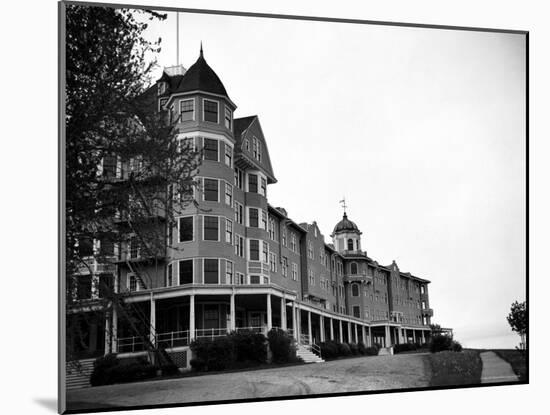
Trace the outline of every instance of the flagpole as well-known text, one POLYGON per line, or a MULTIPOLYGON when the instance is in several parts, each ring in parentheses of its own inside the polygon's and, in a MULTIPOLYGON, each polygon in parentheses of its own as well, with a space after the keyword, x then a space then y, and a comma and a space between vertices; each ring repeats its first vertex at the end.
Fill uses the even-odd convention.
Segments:
POLYGON ((176 33, 177 31, 176 38, 177 57, 177 65, 181 64, 180 63, 179 54, 179 12, 176 12, 176 24, 177 28, 176 33))

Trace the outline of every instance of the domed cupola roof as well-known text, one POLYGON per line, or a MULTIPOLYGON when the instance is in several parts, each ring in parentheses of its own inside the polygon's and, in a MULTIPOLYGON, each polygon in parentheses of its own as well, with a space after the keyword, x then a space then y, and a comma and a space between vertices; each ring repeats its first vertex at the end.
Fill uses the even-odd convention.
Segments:
POLYGON ((199 90, 228 97, 226 90, 220 79, 210 66, 207 63, 203 55, 202 45, 201 44, 200 55, 196 62, 190 67, 182 78, 179 84, 174 92, 187 92, 199 90))
POLYGON ((338 233, 351 232, 361 233, 358 228, 356 224, 348 219, 347 215, 344 211, 343 219, 339 222, 338 222, 333 231, 334 234, 338 233))

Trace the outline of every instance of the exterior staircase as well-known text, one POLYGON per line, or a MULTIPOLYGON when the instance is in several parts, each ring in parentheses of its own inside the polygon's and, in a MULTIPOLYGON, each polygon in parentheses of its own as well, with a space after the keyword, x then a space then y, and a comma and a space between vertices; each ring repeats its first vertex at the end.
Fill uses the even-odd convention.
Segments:
POLYGON ((300 358, 306 363, 320 363, 324 362, 324 359, 312 352, 311 347, 312 346, 302 345, 301 344, 297 346, 296 356, 300 358))
POLYGON ((385 348, 380 348, 378 354, 379 356, 386 355, 392 355, 394 354, 393 349, 393 347, 387 347, 385 348))
POLYGON ((80 370, 72 365, 67 364, 66 369, 66 389, 75 389, 89 387, 91 386, 90 381, 90 377, 92 373, 93 369, 94 358, 90 359, 84 359, 79 361, 80 365, 80 370))

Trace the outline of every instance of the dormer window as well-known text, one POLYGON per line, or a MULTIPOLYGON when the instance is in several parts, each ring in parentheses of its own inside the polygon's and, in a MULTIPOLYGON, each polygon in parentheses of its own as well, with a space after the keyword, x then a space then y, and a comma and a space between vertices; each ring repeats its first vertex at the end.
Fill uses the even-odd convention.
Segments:
POLYGON ((261 162, 261 142, 255 137, 253 137, 253 154, 254 158, 260 162, 261 162))
POLYGON ((159 82, 158 87, 158 95, 161 95, 165 93, 167 89, 168 86, 166 82, 159 82))
POLYGON ((206 100, 206 98, 203 102, 204 121, 212 122, 214 123, 218 123, 218 102, 216 101, 206 100))
POLYGON ((225 127, 230 130, 232 129, 232 115, 231 110, 227 107, 225 107, 225 112, 224 119, 225 127))

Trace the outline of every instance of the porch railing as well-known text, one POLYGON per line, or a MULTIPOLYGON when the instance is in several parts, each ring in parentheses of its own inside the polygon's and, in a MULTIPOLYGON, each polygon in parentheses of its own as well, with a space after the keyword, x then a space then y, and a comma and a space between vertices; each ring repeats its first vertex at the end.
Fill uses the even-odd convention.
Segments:
POLYGON ((236 328, 236 332, 251 331, 264 334, 266 335, 267 333, 267 329, 266 327, 256 326, 251 326, 249 327, 238 327, 236 328))
POLYGON ((210 329, 196 329, 195 332, 195 338, 199 339, 202 338, 209 338, 213 339, 217 337, 227 336, 227 328, 212 328, 210 329))
POLYGON ((189 329, 184 331, 175 331, 162 333, 158 333, 156 339, 158 347, 171 348, 185 346, 189 345, 189 329))
POLYGON ((117 353, 131 353, 138 352, 146 350, 146 346, 144 342, 142 337, 138 336, 134 336, 130 337, 117 338, 117 353))
POLYGON ((307 334, 300 334, 300 343, 303 344, 309 344, 310 342, 310 336, 307 334))

